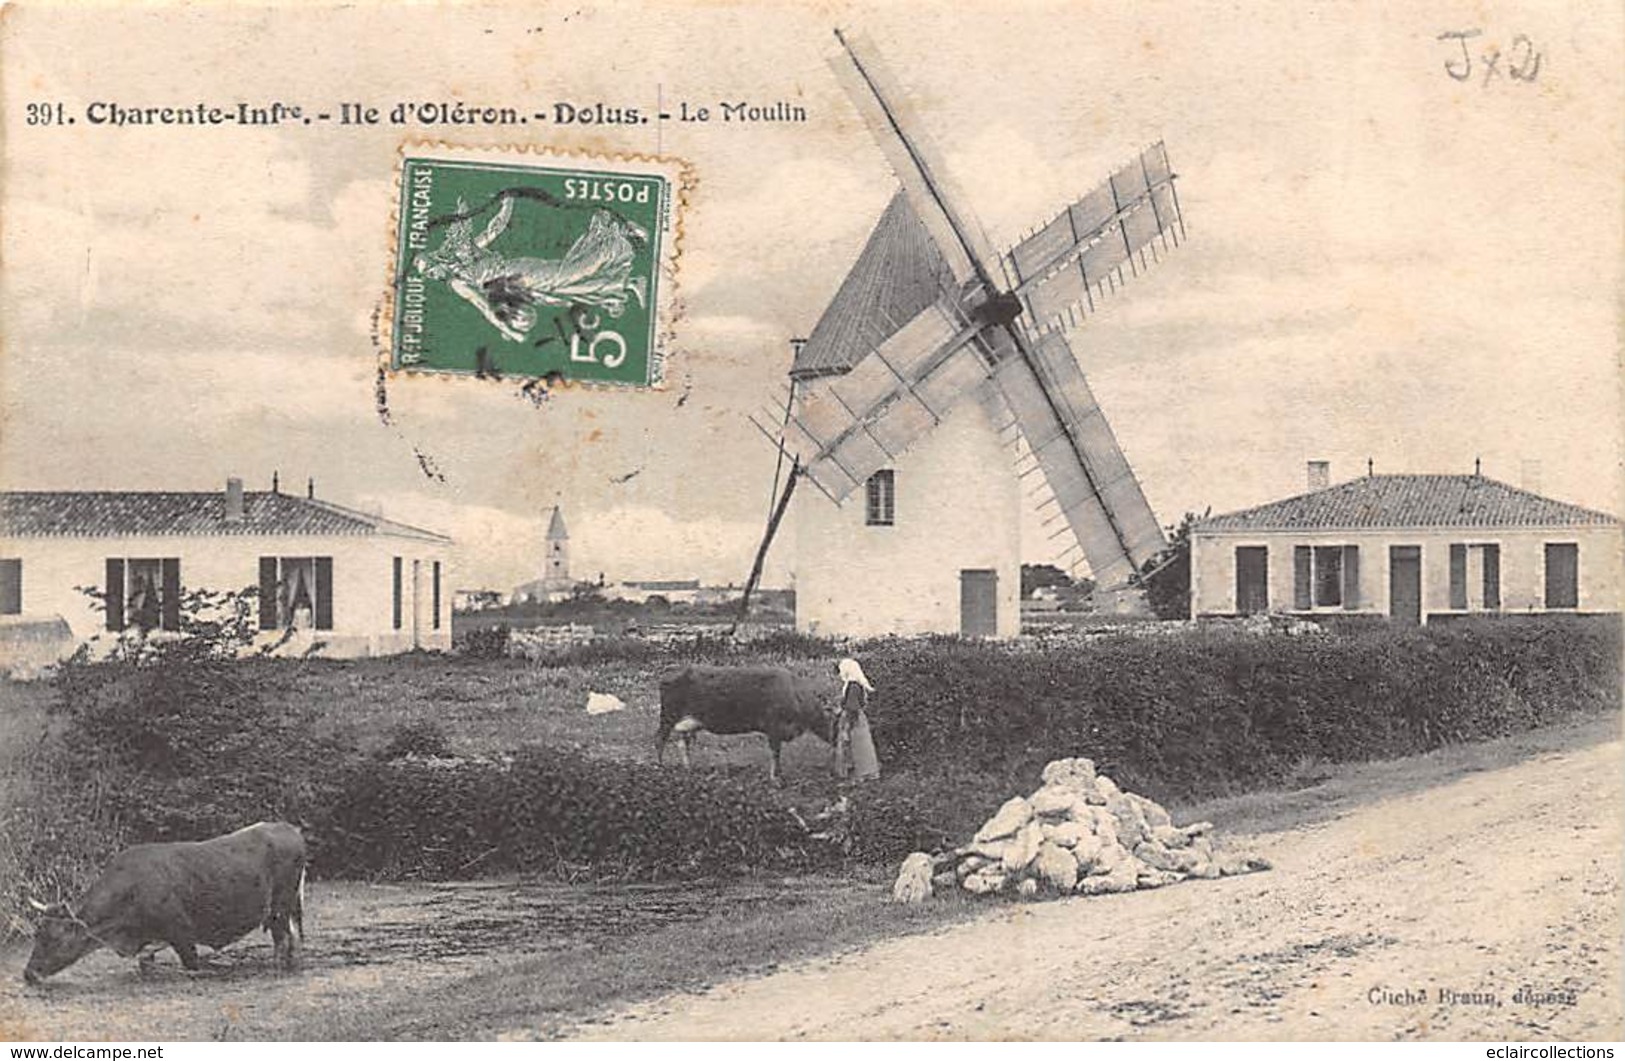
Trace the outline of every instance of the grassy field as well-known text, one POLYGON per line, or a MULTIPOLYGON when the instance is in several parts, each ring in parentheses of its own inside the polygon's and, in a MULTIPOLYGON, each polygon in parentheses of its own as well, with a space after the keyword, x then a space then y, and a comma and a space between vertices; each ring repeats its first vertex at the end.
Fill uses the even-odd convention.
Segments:
MULTIPOLYGON (((632 886, 591 886, 506 878, 472 884, 322 882, 315 893, 324 926, 313 935, 336 986, 324 1006, 294 985, 267 985, 248 967, 231 983, 247 998, 269 991, 276 997, 221 1034, 251 1038, 482 1038, 510 1032, 544 1037, 616 1003, 684 990, 901 934, 932 930, 998 907, 957 896, 915 908, 898 908, 886 900, 892 864, 853 862, 843 874, 787 880, 757 873, 700 885, 707 907, 663 920, 615 922, 617 909, 633 910, 649 893, 632 886), (536 897, 574 894, 602 915, 560 949, 524 920, 536 897), (434 949, 449 941, 461 949, 466 964, 448 967, 434 949), (508 896, 494 908, 468 897, 508 896), (396 897, 381 909, 379 895, 396 897)), ((557 665, 424 654, 379 660, 286 662, 274 671, 280 695, 316 708, 319 727, 368 751, 379 749, 403 726, 434 723, 459 755, 489 755, 527 744, 574 747, 597 759, 652 762, 660 675, 671 663, 652 659, 557 665), (594 716, 584 710, 591 692, 614 694, 628 705, 622 711, 594 716)), ((1493 740, 1452 744, 1421 756, 1336 764, 1305 756, 1286 784, 1221 799, 1169 803, 1177 821, 1212 820, 1226 843, 1327 820, 1359 806, 1542 755, 1619 738, 1618 709, 1493 740)), ((46 710, 54 691, 45 683, 0 682, 0 816, 29 813, 25 768, 52 721, 46 710)), ((893 762, 874 791, 900 800, 915 797, 951 807, 957 840, 1016 789, 1012 778, 981 774, 928 773, 893 762)), ((806 736, 786 748, 785 770, 792 803, 815 808, 842 791, 827 772, 828 748, 806 736)), ((764 781, 767 751, 762 737, 702 735, 694 767, 764 781)), ((216 1022, 222 984, 203 982, 183 991, 176 985, 140 988, 157 998, 173 988, 178 1006, 200 1006, 216 1022)), ((785 664, 834 684, 827 657, 785 664)), ((0 877, 9 880, 6 849, 0 844, 0 877)), ((15 940, 5 959, 18 958, 15 940)))

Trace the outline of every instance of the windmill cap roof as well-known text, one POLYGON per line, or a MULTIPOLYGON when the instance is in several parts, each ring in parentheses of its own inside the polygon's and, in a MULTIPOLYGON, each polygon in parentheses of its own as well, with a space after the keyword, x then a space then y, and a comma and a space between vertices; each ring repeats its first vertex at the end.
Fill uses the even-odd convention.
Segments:
POLYGON ((881 216, 860 255, 795 358, 790 373, 794 379, 847 373, 882 344, 898 329, 934 303, 951 279, 946 262, 904 194, 899 190, 881 216))
POLYGON ((1445 527, 1559 527, 1620 524, 1613 515, 1549 498, 1475 474, 1383 474, 1366 476, 1260 506, 1211 516, 1195 522, 1196 531, 1333 530, 1445 527))

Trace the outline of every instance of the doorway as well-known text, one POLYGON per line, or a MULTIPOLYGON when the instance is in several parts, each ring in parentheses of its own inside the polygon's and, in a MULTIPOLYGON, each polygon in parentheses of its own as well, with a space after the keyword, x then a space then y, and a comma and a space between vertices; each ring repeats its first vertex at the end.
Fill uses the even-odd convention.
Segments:
POLYGON ((961 573, 960 611, 961 615, 961 635, 968 637, 991 637, 997 634, 997 572, 990 569, 963 569, 961 573))
POLYGON ((1268 548, 1261 546, 1242 546, 1235 549, 1236 571, 1236 600, 1238 613, 1242 615, 1253 615, 1267 612, 1269 608, 1268 587, 1268 548))
POLYGON ((1420 624, 1422 617, 1421 571, 1421 548, 1417 546, 1396 546, 1389 547, 1389 614, 1392 619, 1409 624, 1420 624))

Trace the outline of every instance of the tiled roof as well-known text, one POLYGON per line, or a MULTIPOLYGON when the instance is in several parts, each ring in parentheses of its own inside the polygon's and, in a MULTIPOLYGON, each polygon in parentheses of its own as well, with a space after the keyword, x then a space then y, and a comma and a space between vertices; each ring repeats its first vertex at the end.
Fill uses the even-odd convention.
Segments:
POLYGON ((1479 475, 1385 474, 1368 476, 1262 506, 1211 516, 1196 523, 1197 531, 1242 530, 1330 530, 1445 527, 1546 527, 1618 524, 1614 516, 1541 496, 1479 475))
POLYGON ((229 522, 225 518, 225 492, 30 491, 0 493, 0 535, 22 537, 104 537, 255 535, 349 535, 394 534, 448 541, 444 536, 362 513, 328 502, 279 493, 245 492, 243 519, 229 522))
POLYGON ((945 261, 903 193, 899 192, 884 212, 859 257, 793 362, 791 377, 802 378, 845 373, 936 300, 945 286, 953 283, 945 261))

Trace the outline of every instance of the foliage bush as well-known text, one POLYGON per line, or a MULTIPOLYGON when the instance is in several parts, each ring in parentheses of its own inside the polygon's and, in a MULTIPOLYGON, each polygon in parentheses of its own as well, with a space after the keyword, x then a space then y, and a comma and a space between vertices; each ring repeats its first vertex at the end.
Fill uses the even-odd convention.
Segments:
MULTIPOLYGON (((1164 801, 1189 800, 1289 783, 1302 763, 1386 758, 1521 731, 1584 713, 1621 707, 1618 619, 1545 618, 1453 623, 1418 630, 1381 625, 1324 636, 1265 636, 1205 627, 1044 648, 943 639, 878 641, 847 647, 787 633, 745 647, 711 639, 676 648, 635 642, 581 646, 573 663, 648 662, 786 662, 857 654, 878 688, 869 713, 886 776, 848 792, 845 812, 823 823, 811 820, 835 790, 820 783, 793 805, 755 770, 726 774, 593 759, 579 752, 531 747, 500 761, 400 758, 444 755, 450 741, 434 721, 397 728, 380 757, 363 756, 353 743, 321 735, 319 700, 305 681, 321 666, 296 660, 237 659, 226 642, 144 641, 102 663, 76 657, 57 675, 50 737, 33 757, 32 805, 0 822, 10 872, 42 899, 72 894, 121 846, 140 841, 208 837, 262 818, 292 819, 306 829, 317 873, 372 878, 440 878, 516 870, 560 876, 647 880, 758 869, 788 870, 844 858, 876 863, 960 841, 1010 793, 1032 789, 1045 761, 1087 755, 1126 787, 1164 801)), ((408 656, 389 667, 442 669, 446 663, 408 656)))
POLYGON ((481 627, 469 630, 461 639, 460 650, 467 657, 479 660, 503 659, 507 656, 511 633, 511 629, 506 623, 493 626, 481 627))
POLYGON ((295 661, 268 659, 250 647, 256 632, 251 595, 197 591, 183 602, 181 638, 127 632, 107 647, 104 659, 83 648, 58 667, 51 710, 53 735, 32 760, 31 788, 38 800, 28 814, 5 824, 5 833, 17 852, 16 871, 29 890, 54 897, 82 889, 109 856, 128 843, 208 837, 263 819, 299 819, 331 798, 331 769, 354 751, 316 735, 316 710, 290 694, 287 686, 295 661))
POLYGON ((1259 636, 1233 630, 1192 629, 1174 636, 1120 637, 1035 652, 1016 647, 951 640, 877 643, 862 656, 880 692, 870 715, 882 761, 927 770, 952 766, 989 772, 1026 784, 1050 758, 1087 755, 1126 786, 1160 799, 1195 799, 1279 784, 1301 760, 1354 761, 1416 753, 1451 743, 1503 736, 1580 713, 1620 707, 1620 628, 1617 618, 1552 617, 1537 621, 1485 620, 1418 629, 1385 625, 1334 636, 1259 636))
POLYGON ((457 878, 504 871, 538 872, 561 877, 652 880, 805 865, 816 853, 801 822, 763 782, 747 783, 722 775, 592 759, 572 751, 529 746, 507 761, 465 760, 449 763, 357 761, 343 776, 338 797, 311 827, 314 869, 321 875, 372 878, 457 878))
POLYGON ((375 757, 388 761, 414 756, 428 758, 450 756, 450 739, 443 726, 433 720, 416 720, 397 725, 375 757))

